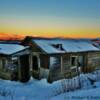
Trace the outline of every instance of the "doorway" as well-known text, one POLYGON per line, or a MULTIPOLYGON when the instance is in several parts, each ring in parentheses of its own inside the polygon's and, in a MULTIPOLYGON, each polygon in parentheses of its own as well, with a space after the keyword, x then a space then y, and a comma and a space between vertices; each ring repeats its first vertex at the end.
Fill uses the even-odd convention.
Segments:
POLYGON ((29 68, 30 70, 29 65, 30 67, 29 60, 29 55, 24 55, 20 56, 20 72, 19 70, 20 74, 20 77, 19 75, 20 81, 25 82, 27 82, 30 78, 30 73, 29 68))
POLYGON ((39 78, 39 68, 38 61, 38 57, 37 56, 33 56, 32 59, 32 76, 35 78, 39 78))
POLYGON ((32 64, 32 68, 33 70, 37 70, 38 72, 38 60, 37 56, 33 56, 32 59, 33 63, 32 64))

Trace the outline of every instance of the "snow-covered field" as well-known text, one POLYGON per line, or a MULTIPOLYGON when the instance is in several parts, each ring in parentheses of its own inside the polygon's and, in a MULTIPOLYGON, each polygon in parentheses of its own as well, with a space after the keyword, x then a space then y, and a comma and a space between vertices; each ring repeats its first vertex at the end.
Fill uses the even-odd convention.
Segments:
POLYGON ((62 94, 54 97, 50 100, 100 100, 100 81, 99 83, 98 81, 99 87, 95 88, 88 89, 82 90, 78 90, 73 92, 65 93, 62 94))
POLYGON ((94 74, 85 74, 87 75, 81 74, 79 79, 79 77, 72 78, 74 79, 68 80, 66 79, 54 82, 51 84, 47 83, 47 81, 45 79, 39 80, 32 79, 27 83, 13 82, 15 81, 0 80, 0 100, 100 100, 100 84, 99 79, 100 77, 96 75, 98 74, 92 73, 94 74), (93 81, 92 83, 89 79, 92 79, 93 81))

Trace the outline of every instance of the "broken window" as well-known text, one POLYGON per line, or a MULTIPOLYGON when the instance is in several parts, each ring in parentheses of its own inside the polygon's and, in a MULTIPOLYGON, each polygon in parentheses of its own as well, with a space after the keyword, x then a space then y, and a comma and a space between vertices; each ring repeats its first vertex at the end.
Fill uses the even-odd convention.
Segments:
POLYGON ((72 56, 71 59, 71 66, 77 66, 77 56, 72 56))
POLYGON ((9 70, 12 71, 17 70, 18 64, 18 58, 16 57, 11 57, 13 58, 9 61, 8 62, 6 66, 6 70, 9 71, 9 70))
POLYGON ((8 62, 8 60, 4 58, 2 60, 1 58, 0 65, 2 66, 0 66, 3 71, 7 71, 8 66, 7 68, 8 62))
POLYGON ((60 57, 50 57, 50 66, 51 68, 55 68, 60 67, 60 57))

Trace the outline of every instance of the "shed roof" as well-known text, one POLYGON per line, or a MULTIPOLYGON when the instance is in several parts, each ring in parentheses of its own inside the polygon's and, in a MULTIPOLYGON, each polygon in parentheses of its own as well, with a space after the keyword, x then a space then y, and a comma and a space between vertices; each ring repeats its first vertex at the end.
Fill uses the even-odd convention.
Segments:
POLYGON ((23 46, 18 44, 0 44, 0 54, 10 55, 17 52, 25 49, 26 47, 23 46))
POLYGON ((76 52, 80 52, 95 51, 100 51, 100 49, 94 46, 91 41, 87 40, 73 39, 32 39, 32 41, 36 43, 39 47, 47 53, 51 54, 54 53, 69 53, 74 52, 72 53, 76 52), (58 44, 62 45, 62 48, 64 49, 61 50, 53 46, 54 45, 58 45, 56 44, 60 45, 58 44))

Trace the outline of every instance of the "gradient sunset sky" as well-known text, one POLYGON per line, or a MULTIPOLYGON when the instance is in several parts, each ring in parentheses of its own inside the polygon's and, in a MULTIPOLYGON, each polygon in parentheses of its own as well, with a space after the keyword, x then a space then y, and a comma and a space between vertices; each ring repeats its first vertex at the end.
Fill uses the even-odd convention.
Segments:
POLYGON ((44 36, 49 37, 62 37, 81 38, 85 38, 83 37, 89 38, 93 38, 100 37, 100 0, 0 0, 0 36, 4 36, 5 34, 14 35, 12 34, 23 35, 44 36))

